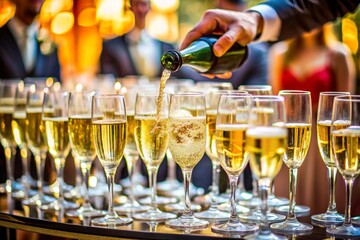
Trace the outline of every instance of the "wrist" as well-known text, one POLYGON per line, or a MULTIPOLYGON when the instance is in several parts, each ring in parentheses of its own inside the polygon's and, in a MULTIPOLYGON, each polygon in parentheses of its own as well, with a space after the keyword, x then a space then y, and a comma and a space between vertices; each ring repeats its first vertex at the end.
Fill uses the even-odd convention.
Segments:
POLYGON ((255 25, 256 25, 256 30, 255 35, 253 39, 253 41, 255 41, 259 39, 262 33, 264 24, 264 20, 262 16, 259 12, 251 10, 249 10, 248 13, 253 17, 255 25))

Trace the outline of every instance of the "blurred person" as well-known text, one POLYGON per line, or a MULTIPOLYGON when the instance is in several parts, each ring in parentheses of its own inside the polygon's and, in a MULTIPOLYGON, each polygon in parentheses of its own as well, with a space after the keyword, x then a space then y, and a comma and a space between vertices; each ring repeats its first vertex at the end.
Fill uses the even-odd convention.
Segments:
MULTIPOLYGON (((38 36, 40 24, 37 20, 37 16, 41 9, 44 0, 12 0, 12 1, 16 8, 14 17, 8 21, 5 25, 0 28, 0 79, 6 79, 17 78, 24 79, 28 77, 55 77, 60 80, 60 67, 56 49, 45 54, 40 50, 40 43, 37 38, 38 36)), ((1 171, 0 176, 0 182, 4 182, 6 177, 5 169, 5 161, 4 150, 2 146, 0 146, 0 167, 1 171)), ((21 164, 19 150, 17 150, 16 165, 21 164)), ((19 177, 21 174, 20 168, 16 168, 15 177, 19 177)))
MULTIPOLYGON (((176 48, 171 44, 154 38, 145 30, 146 22, 146 17, 151 9, 150 0, 130 0, 131 10, 134 14, 135 22, 134 28, 126 34, 109 40, 105 40, 103 44, 103 49, 100 58, 100 72, 104 74, 112 74, 119 78, 131 75, 140 75, 145 76, 149 79, 157 78, 161 77, 163 69, 161 66, 160 61, 161 54, 171 49, 176 48)), ((173 72, 172 77, 183 78, 188 78, 192 79, 201 76, 190 68, 186 68, 174 73, 173 72)))
MULTIPOLYGON (((326 168, 320 155, 317 143, 317 116, 318 104, 320 92, 337 91, 354 93, 355 89, 355 66, 349 50, 346 46, 337 40, 333 34, 331 24, 322 26, 289 41, 276 43, 270 50, 269 59, 269 79, 275 95, 281 90, 302 90, 311 92, 313 119, 311 142, 308 153, 303 164, 299 169, 299 176, 297 201, 310 207, 312 214, 316 213, 325 212, 328 205, 329 194, 325 194, 324 189, 328 189, 328 181, 326 177, 326 168)), ((284 184, 288 179, 288 168, 282 168, 275 181, 276 187, 276 191, 279 196, 288 196, 288 186, 284 184)), ((343 182, 341 178, 338 182, 342 185, 338 189, 343 189, 343 182)), ((344 208, 337 208, 341 211, 344 208)))

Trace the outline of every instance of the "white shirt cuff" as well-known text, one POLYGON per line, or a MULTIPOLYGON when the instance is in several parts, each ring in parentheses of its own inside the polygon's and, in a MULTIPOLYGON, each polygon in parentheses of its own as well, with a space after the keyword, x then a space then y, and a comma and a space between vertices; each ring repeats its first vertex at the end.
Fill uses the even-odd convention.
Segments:
POLYGON ((256 40, 258 41, 273 41, 277 40, 280 32, 281 26, 281 21, 277 13, 274 9, 269 6, 264 4, 260 4, 260 5, 255 6, 248 9, 248 11, 255 11, 259 13, 263 18, 264 23, 262 32, 260 38, 256 40))

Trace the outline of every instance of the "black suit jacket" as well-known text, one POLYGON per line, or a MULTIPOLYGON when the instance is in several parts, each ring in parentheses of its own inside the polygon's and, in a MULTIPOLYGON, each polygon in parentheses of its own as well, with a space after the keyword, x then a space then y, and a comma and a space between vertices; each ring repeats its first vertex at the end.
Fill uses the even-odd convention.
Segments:
POLYGON ((271 6, 278 14, 282 22, 279 38, 279 40, 294 37, 299 34, 317 27, 344 15, 349 12, 353 12, 359 4, 360 0, 270 0, 263 4, 271 6))
MULTIPOLYGON (((131 75, 139 75, 135 66, 134 60, 133 60, 129 50, 129 45, 126 40, 125 35, 123 35, 104 42, 102 52, 100 58, 100 69, 101 73, 106 74, 112 74, 119 78, 131 75)), ((200 79, 201 75, 195 71, 187 67, 183 67, 183 68, 176 72, 172 72, 172 77, 179 78, 184 78, 196 80, 200 79)), ((171 49, 176 49, 172 44, 168 43, 155 39, 159 47, 160 55, 165 52, 171 49)), ((163 69, 159 63, 159 69, 158 69, 156 77, 161 77, 163 69)))
POLYGON ((22 58, 21 53, 16 41, 9 28, 7 24, 0 28, 0 79, 15 78, 38 77, 55 77, 60 80, 60 68, 56 49, 53 53, 46 55, 41 53, 39 44, 37 44, 36 58, 35 63, 34 69, 30 71, 26 71, 22 58))

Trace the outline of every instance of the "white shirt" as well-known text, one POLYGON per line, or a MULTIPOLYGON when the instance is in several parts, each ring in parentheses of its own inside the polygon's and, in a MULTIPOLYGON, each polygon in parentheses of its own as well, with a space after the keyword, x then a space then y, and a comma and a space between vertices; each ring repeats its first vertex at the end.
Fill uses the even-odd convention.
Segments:
POLYGON ((279 17, 274 9, 267 5, 260 5, 262 4, 255 6, 250 8, 249 10, 258 12, 263 18, 263 23, 264 23, 262 32, 260 38, 256 41, 273 41, 277 40, 280 32, 281 26, 281 21, 279 17))
POLYGON ((19 19, 15 17, 9 21, 9 27, 11 32, 16 40, 20 50, 25 68, 27 71, 31 71, 34 68, 36 59, 36 37, 39 26, 37 22, 33 22, 32 24, 28 26, 19 19))
POLYGON ((151 79, 155 77, 158 74, 160 66, 160 49, 159 51, 160 46, 158 42, 149 35, 146 31, 135 28, 134 30, 126 34, 126 39, 129 44, 129 50, 135 65, 139 74, 146 76, 151 79))

